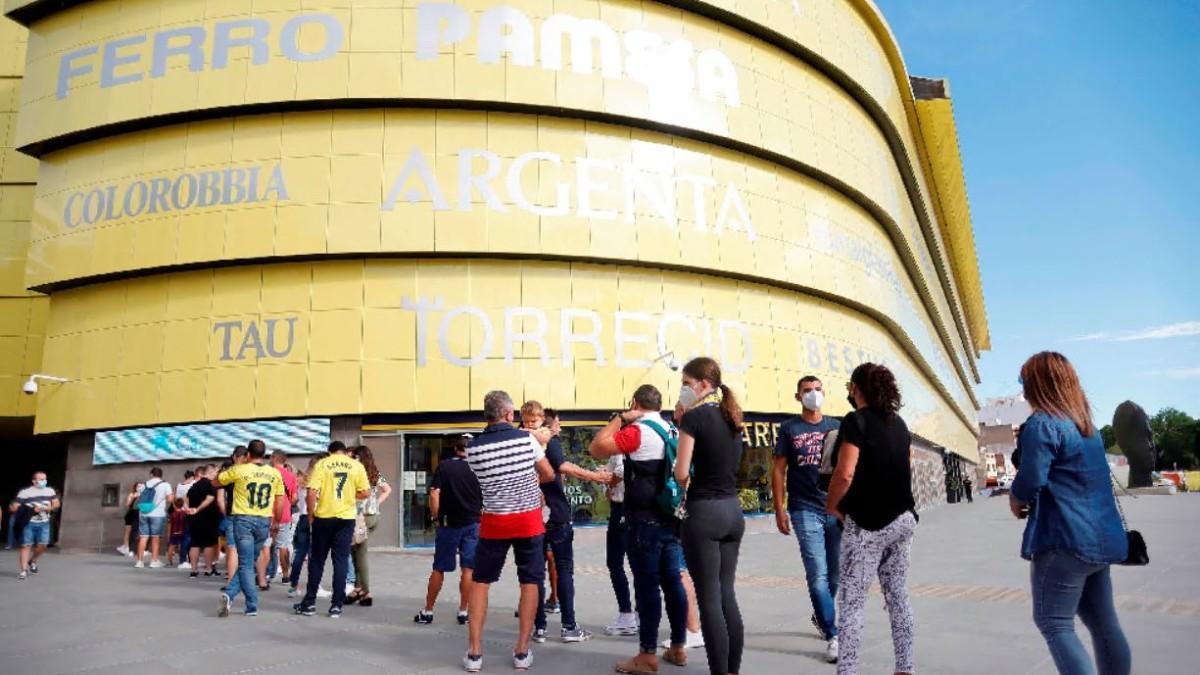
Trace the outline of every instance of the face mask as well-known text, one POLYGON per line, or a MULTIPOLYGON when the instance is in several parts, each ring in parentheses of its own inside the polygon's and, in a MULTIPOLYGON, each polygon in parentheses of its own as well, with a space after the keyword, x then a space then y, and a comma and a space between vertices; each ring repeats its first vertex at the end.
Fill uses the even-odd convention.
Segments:
POLYGON ((814 411, 820 410, 823 400, 823 392, 817 390, 813 390, 802 394, 802 400, 803 406, 807 409, 814 411))
POLYGON ((693 389, 684 383, 681 388, 678 401, 686 408, 690 408, 697 402, 699 397, 693 389))
POLYGON ((38 480, 35 485, 39 488, 45 488, 47 485, 47 480, 38 480))

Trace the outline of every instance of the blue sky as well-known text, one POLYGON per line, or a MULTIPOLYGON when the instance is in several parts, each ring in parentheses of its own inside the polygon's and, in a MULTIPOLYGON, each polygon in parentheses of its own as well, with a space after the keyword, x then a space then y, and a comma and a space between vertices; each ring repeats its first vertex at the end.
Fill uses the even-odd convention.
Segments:
POLYGON ((981 362, 981 398, 1016 393, 1018 369, 1026 357, 1045 348, 1061 351, 1076 364, 1101 424, 1110 422, 1116 404, 1130 398, 1152 413, 1168 404, 1200 417, 1200 122, 1200 3, 1168 0, 1132 4, 1110 0, 1034 2, 976 2, 968 0, 876 0, 898 39, 910 73, 950 79, 993 343, 981 362))

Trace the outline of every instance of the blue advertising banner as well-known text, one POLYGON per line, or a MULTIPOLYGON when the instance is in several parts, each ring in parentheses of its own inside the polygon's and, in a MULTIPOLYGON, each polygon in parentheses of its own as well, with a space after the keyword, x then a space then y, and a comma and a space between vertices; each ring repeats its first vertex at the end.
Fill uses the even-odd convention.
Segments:
POLYGON ((269 451, 279 449, 291 454, 313 454, 326 449, 330 439, 330 421, 327 417, 294 420, 248 421, 224 423, 156 427, 97 432, 93 465, 227 457, 236 446, 257 438, 265 441, 269 451))

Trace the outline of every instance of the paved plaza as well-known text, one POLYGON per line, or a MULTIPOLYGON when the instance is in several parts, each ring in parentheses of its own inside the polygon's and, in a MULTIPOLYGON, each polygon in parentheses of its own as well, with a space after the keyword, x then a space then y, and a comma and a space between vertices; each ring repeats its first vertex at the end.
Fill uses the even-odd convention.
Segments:
MULTIPOLYGON (((276 672, 290 674, 459 673, 466 632, 453 621, 453 596, 444 595, 432 626, 415 626, 411 618, 421 603, 431 558, 428 552, 376 552, 371 557, 376 603, 372 608, 349 607, 343 620, 293 616, 284 588, 276 585, 264 596, 261 616, 216 619, 219 582, 189 579, 180 569, 135 570, 118 555, 49 554, 39 575, 18 582, 15 551, 0 555, 0 672, 4 675, 75 673, 139 674, 276 672)), ((1010 517, 1004 499, 994 497, 966 505, 947 505, 923 514, 915 542, 910 583, 918 626, 918 670, 922 675, 974 673, 1054 673, 1045 646, 1031 623, 1027 584, 1028 567, 1017 555, 1022 524, 1010 517)), ((1133 646, 1135 674, 1197 673, 1200 621, 1200 495, 1122 499, 1132 524, 1146 535, 1153 561, 1148 568, 1113 568, 1122 622, 1133 646)), ((796 543, 774 532, 773 518, 751 519, 742 551, 738 591, 748 634, 744 673, 826 674, 835 671, 820 658, 823 647, 808 622, 810 607, 796 543)), ((603 562, 603 529, 587 529, 577 534, 578 612, 582 624, 598 633, 616 610, 603 562)), ((613 662, 636 652, 636 639, 599 636, 589 643, 536 645, 533 673, 611 673, 613 662)), ((486 635, 485 672, 511 672, 509 650, 517 628, 512 612, 517 593, 511 563, 492 595, 492 611, 486 635)), ((881 597, 870 600, 862 673, 891 673, 891 645, 881 597)), ((693 650, 686 669, 663 664, 662 673, 706 673, 704 650, 693 650)), ((551 634, 557 633, 557 617, 551 617, 551 634)))

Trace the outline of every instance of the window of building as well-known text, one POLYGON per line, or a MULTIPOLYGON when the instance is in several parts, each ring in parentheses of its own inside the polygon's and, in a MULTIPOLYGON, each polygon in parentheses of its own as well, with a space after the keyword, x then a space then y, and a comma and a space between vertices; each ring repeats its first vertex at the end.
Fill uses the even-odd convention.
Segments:
POLYGON ((113 507, 118 505, 119 495, 119 484, 106 484, 103 486, 102 497, 102 507, 113 507))

